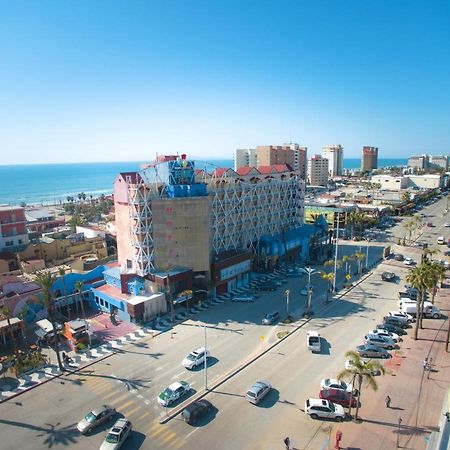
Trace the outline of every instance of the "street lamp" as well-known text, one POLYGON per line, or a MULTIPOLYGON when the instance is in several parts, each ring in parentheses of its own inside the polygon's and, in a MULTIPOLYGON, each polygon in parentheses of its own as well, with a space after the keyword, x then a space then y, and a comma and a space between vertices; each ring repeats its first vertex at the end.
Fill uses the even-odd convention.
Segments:
POLYGON ((334 270, 335 275, 333 281, 333 292, 336 292, 337 267, 338 255, 338 242, 339 234, 340 218, 340 214, 338 211, 337 216, 337 224, 336 231, 335 244, 336 246, 335 251, 334 270))
POLYGON ((365 266, 367 271, 368 270, 368 266, 369 252, 369 244, 370 240, 371 239, 367 238, 366 256, 365 266))
POLYGON ((204 360, 205 378, 205 390, 208 391, 208 385, 207 366, 207 342, 206 325, 204 325, 204 347, 205 355, 204 360))
POLYGON ((316 273, 320 273, 320 271, 312 268, 311 267, 307 267, 305 268, 299 268, 299 270, 308 275, 308 289, 307 293, 308 299, 308 303, 307 312, 311 311, 311 307, 312 293, 313 292, 311 284, 311 275, 315 274, 316 273))
POLYGON ((289 300, 290 290, 286 290, 285 292, 286 300, 286 314, 288 318, 289 315, 289 300))

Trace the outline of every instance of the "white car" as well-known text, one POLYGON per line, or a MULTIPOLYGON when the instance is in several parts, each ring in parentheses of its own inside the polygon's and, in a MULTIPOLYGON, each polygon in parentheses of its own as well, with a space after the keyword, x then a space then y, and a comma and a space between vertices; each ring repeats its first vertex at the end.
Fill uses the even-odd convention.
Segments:
POLYGON ((206 358, 206 360, 207 360, 210 354, 208 349, 206 351, 204 347, 199 347, 193 351, 183 359, 182 364, 184 367, 191 370, 199 365, 204 364, 206 358))
POLYGON ((348 384, 341 380, 333 379, 322 379, 320 384, 321 390, 324 389, 332 389, 343 390, 349 392, 353 391, 352 390, 352 385, 348 384))
POLYGON ((369 332, 372 334, 378 335, 391 338, 394 342, 398 342, 402 340, 402 338, 397 334, 386 330, 384 329, 378 328, 371 331, 369 332))
POLYGON ((163 406, 168 406, 172 403, 176 401, 180 398, 186 395, 191 389, 189 383, 183 381, 173 383, 164 390, 158 397, 158 403, 163 406))
POLYGON ((411 259, 413 258, 408 257, 406 258, 405 258, 403 262, 405 263, 403 264, 410 266, 415 264, 415 262, 411 259))
POLYGON ((132 429, 132 425, 130 421, 129 421, 124 418, 119 418, 110 430, 106 436, 99 450, 118 450, 122 445, 129 435, 132 429))
POLYGON ((395 317, 397 318, 404 323, 405 323, 409 324, 414 322, 415 320, 410 314, 404 313, 400 311, 390 311, 388 314, 388 316, 395 317))
POLYGON ((305 411, 311 418, 315 419, 322 418, 329 419, 333 419, 339 422, 343 421, 345 418, 345 412, 343 407, 328 400, 320 399, 308 398, 305 403, 305 411))

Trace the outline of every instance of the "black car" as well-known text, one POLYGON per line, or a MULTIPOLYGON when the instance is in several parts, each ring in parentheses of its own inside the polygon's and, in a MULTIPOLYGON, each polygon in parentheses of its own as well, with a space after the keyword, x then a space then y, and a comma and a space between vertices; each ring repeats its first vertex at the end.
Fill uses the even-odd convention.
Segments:
POLYGON ((397 261, 403 261, 404 257, 402 254, 395 254, 394 259, 397 261))
POLYGON ((257 289, 263 291, 274 291, 278 288, 277 287, 274 283, 262 283, 258 285, 257 289))
POLYGON ((199 419, 205 415, 211 410, 213 406, 209 401, 203 399, 194 402, 188 405, 182 412, 182 416, 184 421, 189 424, 193 424, 199 419))
POLYGON ((383 281, 387 281, 390 282, 394 281, 396 276, 395 273, 386 271, 387 272, 383 272, 381 277, 383 281))
POLYGON ((402 328, 401 328, 389 323, 385 323, 383 324, 378 324, 376 327, 376 328, 381 329, 385 329, 385 330, 390 332, 395 333, 400 336, 407 334, 407 332, 402 328))

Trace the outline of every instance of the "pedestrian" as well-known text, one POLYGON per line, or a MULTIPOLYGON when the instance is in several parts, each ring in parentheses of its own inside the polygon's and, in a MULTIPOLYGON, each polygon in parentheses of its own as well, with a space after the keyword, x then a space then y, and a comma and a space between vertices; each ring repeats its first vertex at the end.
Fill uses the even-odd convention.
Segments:
POLYGON ((389 395, 388 396, 387 395, 385 399, 386 407, 389 408, 390 408, 391 403, 391 399, 389 395))
POLYGON ((283 441, 286 447, 285 446, 286 450, 290 450, 290 438, 288 437, 286 437, 283 441))
POLYGON ((428 361, 428 357, 426 357, 423 362, 423 368, 424 370, 428 370, 428 365, 429 367, 428 361))
POLYGON ((450 412, 447 411, 444 415, 445 415, 447 422, 450 422, 450 412))

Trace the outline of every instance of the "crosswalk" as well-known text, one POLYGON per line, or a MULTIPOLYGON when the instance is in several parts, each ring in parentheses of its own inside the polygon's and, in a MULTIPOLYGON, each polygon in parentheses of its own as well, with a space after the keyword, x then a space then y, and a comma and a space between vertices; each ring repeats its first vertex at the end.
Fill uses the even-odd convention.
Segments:
POLYGON ((118 412, 122 414, 133 423, 133 428, 144 434, 154 442, 159 444, 161 448, 170 448, 176 450, 181 448, 186 442, 166 425, 159 424, 158 419, 152 418, 149 410, 151 402, 138 393, 138 390, 124 390, 124 385, 112 375, 103 377, 90 377, 82 384, 103 402, 113 406, 118 412))

